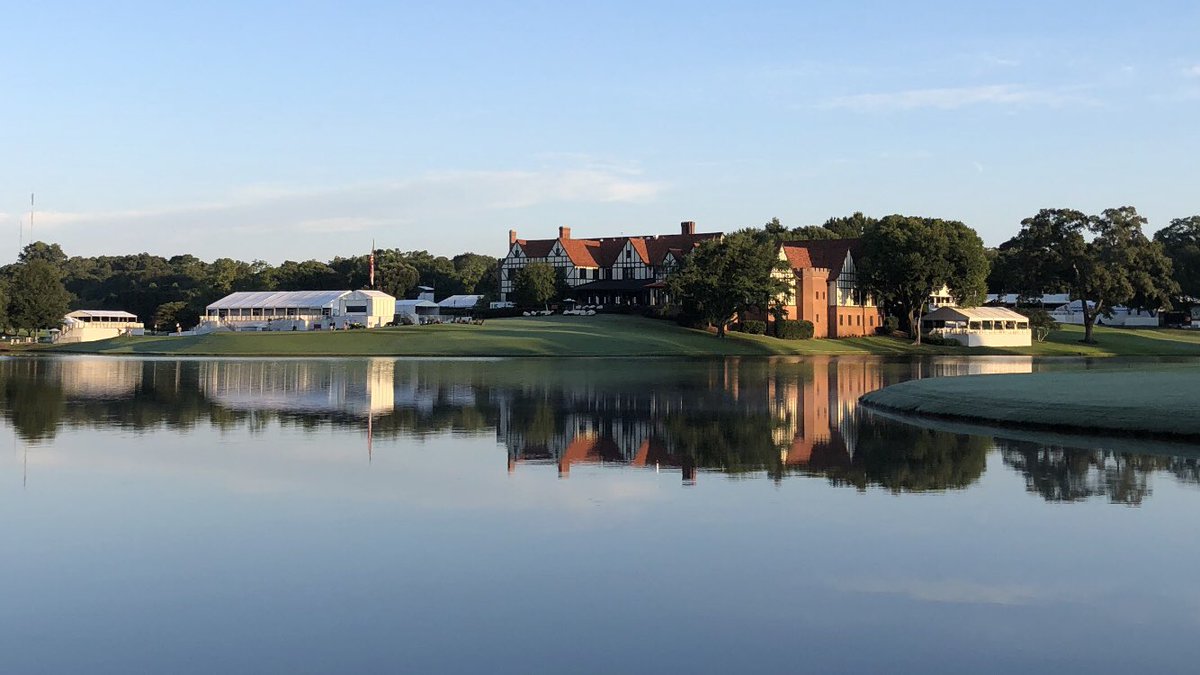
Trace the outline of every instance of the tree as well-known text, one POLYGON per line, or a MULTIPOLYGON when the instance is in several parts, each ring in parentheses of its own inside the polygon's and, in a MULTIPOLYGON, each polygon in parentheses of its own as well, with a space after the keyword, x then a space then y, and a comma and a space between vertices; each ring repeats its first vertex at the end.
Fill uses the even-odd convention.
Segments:
POLYGON ((183 301, 174 301, 160 305, 154 313, 153 322, 154 329, 160 331, 173 331, 177 325, 182 325, 186 317, 184 315, 187 311, 188 304, 183 301))
POLYGON ((866 216, 861 212, 855 212, 849 217, 831 217, 820 226, 833 234, 834 239, 861 238, 867 226, 877 222, 877 219, 866 216))
POLYGON ((18 255, 18 263, 25 263, 34 260, 42 260, 57 266, 63 264, 68 258, 58 243, 54 243, 48 244, 41 241, 36 241, 26 245, 18 255))
POLYGON ((1173 278, 1179 287, 1180 299, 1189 304, 1194 303, 1200 296, 1200 214, 1191 217, 1174 219, 1168 226, 1155 233, 1154 240, 1162 246, 1167 257, 1171 258, 1173 270, 1173 278))
POLYGON ((486 293, 488 286, 495 287, 494 279, 498 262, 495 257, 473 253, 464 253, 453 257, 452 262, 463 293, 486 293))
POLYGON ((785 264, 778 260, 776 250, 769 236, 763 236, 763 230, 742 230, 721 239, 707 240, 689 254, 682 267, 668 278, 668 286, 673 297, 677 298, 687 312, 695 315, 717 328, 718 337, 725 337, 727 324, 736 314, 749 311, 767 312, 772 308, 780 295, 786 291, 786 282, 772 273, 779 269, 785 269, 785 264))
POLYGON ((1170 259, 1164 254, 1162 244, 1148 239, 1142 230, 1146 220, 1132 207, 1107 209, 1099 216, 1089 216, 1072 209, 1043 209, 1036 215, 1022 220, 1022 231, 1002 247, 1011 250, 1013 262, 1021 272, 1017 277, 1022 297, 1036 297, 1049 290, 1067 289, 1072 299, 1080 301, 1085 331, 1083 342, 1094 343, 1093 330, 1098 316, 1110 314, 1113 307, 1122 304, 1157 310, 1169 306, 1169 297, 1179 290, 1173 279, 1170 259))
POLYGON ((930 295, 946 285, 957 303, 966 306, 978 304, 985 297, 988 272, 988 260, 981 240, 976 232, 959 221, 891 215, 880 220, 865 223, 862 239, 862 258, 858 264, 858 274, 865 287, 884 308, 906 320, 908 329, 918 345, 921 341, 919 322, 930 295))
POLYGON ((1035 338, 1039 342, 1044 342, 1050 333, 1060 328, 1059 324, 1041 305, 1028 307, 1019 307, 1017 311, 1027 317, 1035 338))
POLYGON ((514 282, 513 296, 519 306, 544 306, 555 297, 557 289, 557 278, 555 270, 550 264, 539 262, 533 262, 518 270, 514 282))
POLYGON ((59 272, 53 264, 43 259, 32 259, 28 262, 16 264, 10 287, 9 318, 15 327, 27 329, 32 336, 39 329, 58 326, 68 310, 70 295, 64 286, 59 272))

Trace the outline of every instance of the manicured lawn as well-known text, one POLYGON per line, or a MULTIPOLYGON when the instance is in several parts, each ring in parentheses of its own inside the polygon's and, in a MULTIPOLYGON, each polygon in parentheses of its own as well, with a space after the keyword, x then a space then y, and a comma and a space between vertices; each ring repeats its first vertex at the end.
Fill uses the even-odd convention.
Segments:
POLYGON ((1177 366, 1132 370, 1107 370, 938 378, 908 381, 863 396, 863 402, 900 412, 1050 429, 1128 434, 1170 434, 1200 437, 1200 366, 1177 366))
POLYGON ((366 331, 251 333, 220 333, 191 337, 155 337, 123 338, 99 342, 59 346, 44 351, 88 353, 199 355, 394 355, 417 356, 700 356, 802 354, 904 354, 912 351, 906 341, 877 337, 848 340, 785 341, 767 337, 733 334, 723 340, 702 331, 683 329, 669 322, 633 317, 608 315, 588 317, 550 317, 494 319, 482 326, 462 325, 411 326, 366 331))
POLYGON ((446 356, 734 356, 847 354, 906 355, 918 354, 1147 355, 1200 355, 1200 331, 1096 329, 1100 345, 1082 345, 1080 327, 1067 327, 1028 349, 987 350, 923 346, 915 349, 908 341, 886 337, 791 341, 733 333, 724 341, 704 332, 681 328, 671 323, 635 317, 604 315, 589 317, 550 317, 494 319, 482 326, 448 325, 333 332, 223 333, 192 337, 139 337, 53 347, 36 351, 91 353, 195 355, 348 355, 446 356))
POLYGON ((1019 353, 1028 353, 1036 355, 1077 355, 1100 356, 1129 355, 1164 356, 1200 356, 1200 330, 1158 329, 1128 329, 1097 327, 1094 334, 1097 344, 1087 345, 1081 342, 1084 333, 1082 326, 1065 326, 1050 335, 1046 342, 1036 343, 1028 350, 1019 350, 1019 353))

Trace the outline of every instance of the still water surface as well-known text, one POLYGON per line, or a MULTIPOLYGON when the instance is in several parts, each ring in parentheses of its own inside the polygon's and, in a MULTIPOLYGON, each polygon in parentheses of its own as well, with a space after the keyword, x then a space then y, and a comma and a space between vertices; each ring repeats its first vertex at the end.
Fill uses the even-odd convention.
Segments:
POLYGON ((134 359, 82 357, 0 359, 2 423, 10 448, 0 456, 0 669, 6 672, 662 672, 922 671, 943 672, 1193 672, 1200 659, 1199 539, 1200 449, 1178 444, 927 428, 859 410, 860 394, 908 378, 1057 368, 1124 367, 1129 362, 1035 361, 1027 358, 961 359, 648 360, 134 359))

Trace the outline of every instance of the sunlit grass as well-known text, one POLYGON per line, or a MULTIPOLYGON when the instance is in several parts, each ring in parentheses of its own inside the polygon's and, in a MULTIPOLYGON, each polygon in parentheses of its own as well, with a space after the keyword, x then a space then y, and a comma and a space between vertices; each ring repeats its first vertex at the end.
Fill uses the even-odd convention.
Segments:
POLYGON ((1029 425, 1065 430, 1122 433, 1176 434, 1200 436, 1200 366, 1175 366, 1133 370, 1123 369, 938 378, 909 381, 867 394, 862 400, 896 411, 1006 424, 1029 425))
POLYGON ((137 337, 54 347, 48 351, 131 354, 218 355, 378 355, 425 356, 727 356, 872 354, 881 355, 938 354, 1131 355, 1200 355, 1200 334, 1188 331, 1097 329, 1098 346, 1081 344, 1082 329, 1070 326, 1053 334, 1048 341, 1028 348, 988 350, 923 346, 915 347, 906 340, 878 336, 832 340, 787 340, 733 333, 723 340, 702 331, 681 328, 672 323, 635 317, 605 315, 589 317, 549 317, 494 319, 481 326, 454 324, 333 332, 221 333, 190 337, 137 337))

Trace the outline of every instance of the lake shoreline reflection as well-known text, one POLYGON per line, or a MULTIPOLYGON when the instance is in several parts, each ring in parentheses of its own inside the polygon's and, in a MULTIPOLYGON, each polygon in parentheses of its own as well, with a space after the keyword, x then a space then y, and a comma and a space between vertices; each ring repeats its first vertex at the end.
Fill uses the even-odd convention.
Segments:
POLYGON ((860 395, 909 378, 1119 366, 1136 362, 1017 357, 890 359, 858 357, 697 360, 501 360, 112 358, 0 358, 0 418, 13 439, 0 492, 4 540, 16 543, 0 640, 12 670, 343 670, 630 670, 927 669, 931 653, 946 667, 1001 672, 1017 668, 1179 669, 1196 650, 1160 647, 1198 627, 1200 597, 1172 591, 1170 572, 1185 574, 1198 546, 1176 536, 1200 500, 1200 454, 1183 445, 1125 446, 1095 439, 916 424, 859 408, 860 395), (654 622, 667 639, 622 652, 585 634, 526 651, 500 636, 514 618, 526 626, 568 623, 635 638, 627 623, 654 622), (128 646, 129 660, 93 669, 103 640, 128 646), (764 649, 790 633, 786 626, 805 656, 768 655, 764 649), (1079 660, 1089 634, 1122 634, 1079 660), (224 646, 191 660, 203 631, 224 646), (482 636, 474 649, 455 649, 452 637, 465 631, 482 636), (733 575, 760 577, 773 592, 732 581, 733 575), (853 634, 872 636, 872 650, 851 648, 853 634), (661 571, 645 578, 634 571, 646 564, 661 571), (1155 583, 1143 584, 1144 569, 1156 569, 1155 583))

